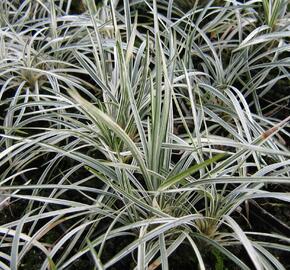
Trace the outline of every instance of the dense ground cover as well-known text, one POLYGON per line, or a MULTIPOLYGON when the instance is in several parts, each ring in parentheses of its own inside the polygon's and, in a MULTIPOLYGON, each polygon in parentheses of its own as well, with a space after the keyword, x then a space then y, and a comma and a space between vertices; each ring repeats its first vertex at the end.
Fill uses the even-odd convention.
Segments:
POLYGON ((289 137, 290 19, 287 0, 217 1, 144 1, 132 0, 116 1, 24 0, 1 0, 0 5, 0 150, 0 269, 250 269, 289 269, 290 236, 289 221, 290 182, 289 137))

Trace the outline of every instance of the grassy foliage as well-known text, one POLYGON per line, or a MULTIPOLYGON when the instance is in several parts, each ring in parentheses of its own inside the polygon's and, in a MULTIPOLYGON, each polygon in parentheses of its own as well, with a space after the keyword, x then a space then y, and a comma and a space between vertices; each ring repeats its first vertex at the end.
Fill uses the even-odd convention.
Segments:
POLYGON ((55 0, 23 1, 1 1, 0 97, 1 102, 0 211, 21 203, 24 209, 8 221, 0 221, 0 269, 18 269, 34 251, 38 253, 39 269, 68 269, 83 259, 89 261, 90 269, 108 269, 115 266, 130 269, 170 269, 170 261, 176 252, 186 246, 199 269, 208 269, 208 259, 211 253, 218 258, 217 265, 224 265, 222 260, 226 260, 240 269, 286 269, 275 255, 274 250, 289 252, 289 238, 279 234, 252 230, 248 222, 248 202, 252 200, 271 199, 290 202, 289 193, 269 189, 270 186, 288 185, 290 181, 289 160, 289 117, 280 120, 275 114, 276 109, 282 106, 289 96, 276 100, 273 105, 265 106, 264 99, 275 92, 276 87, 289 84, 289 41, 290 27, 286 1, 220 1, 196 2, 185 12, 173 1, 104 1, 101 5, 92 0, 83 1, 82 12, 75 13, 74 1, 55 0))

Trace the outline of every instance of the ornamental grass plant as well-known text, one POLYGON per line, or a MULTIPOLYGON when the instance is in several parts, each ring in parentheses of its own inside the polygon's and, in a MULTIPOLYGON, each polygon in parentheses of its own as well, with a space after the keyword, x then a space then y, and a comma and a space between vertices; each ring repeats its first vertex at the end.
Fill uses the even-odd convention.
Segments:
POLYGON ((272 214, 285 231, 276 231, 270 226, 260 229, 252 217, 255 209, 252 203, 289 206, 290 161, 289 142, 289 49, 290 23, 288 3, 282 0, 222 1, 194 1, 185 9, 176 1, 105 0, 100 3, 90 0, 83 0, 80 7, 73 0, 10 0, 1 0, 0 5, 0 111, 0 209, 3 217, 0 222, 0 269, 101 269, 202 269, 287 269, 290 246, 287 218, 272 214))

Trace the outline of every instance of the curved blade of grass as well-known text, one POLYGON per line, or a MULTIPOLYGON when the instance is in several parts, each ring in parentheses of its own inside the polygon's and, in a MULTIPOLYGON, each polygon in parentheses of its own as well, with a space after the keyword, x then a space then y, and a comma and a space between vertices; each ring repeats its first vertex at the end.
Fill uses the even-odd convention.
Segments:
POLYGON ((178 174, 167 179, 159 186, 158 191, 163 191, 167 189, 173 185, 180 183, 185 178, 204 168, 223 158, 226 155, 222 153, 223 154, 219 154, 199 164, 196 164, 191 167, 185 171, 182 172, 178 174))
POLYGON ((238 224, 229 216, 225 216, 225 220, 229 223, 230 227, 234 230, 237 236, 241 242, 244 246, 255 267, 258 270, 262 270, 264 269, 261 263, 259 256, 257 252, 254 248, 250 241, 244 232, 238 224))

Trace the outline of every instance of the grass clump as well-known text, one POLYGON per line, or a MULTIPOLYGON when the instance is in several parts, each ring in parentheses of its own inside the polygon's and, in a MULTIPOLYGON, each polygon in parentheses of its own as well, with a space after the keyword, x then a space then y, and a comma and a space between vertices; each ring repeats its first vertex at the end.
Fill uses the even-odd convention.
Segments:
POLYGON ((237 269, 287 269, 287 264, 274 255, 289 252, 289 239, 282 233, 273 233, 272 227, 257 231, 251 216, 250 202, 268 201, 274 199, 284 204, 289 203, 289 193, 284 191, 289 185, 289 111, 278 114, 287 98, 278 98, 271 106, 265 101, 270 96, 276 97, 275 87, 288 84, 289 76, 289 15, 284 1, 214 1, 195 3, 190 10, 182 11, 174 1, 103 1, 102 6, 90 0, 85 0, 81 11, 75 12, 74 1, 6 1, 2 2, 0 67, 1 101, 0 205, 2 212, 21 204, 24 209, 0 224, 0 269, 26 269, 29 256, 36 254, 39 269, 74 269, 82 264, 91 269, 180 269, 176 259, 179 255, 186 267, 237 269))

